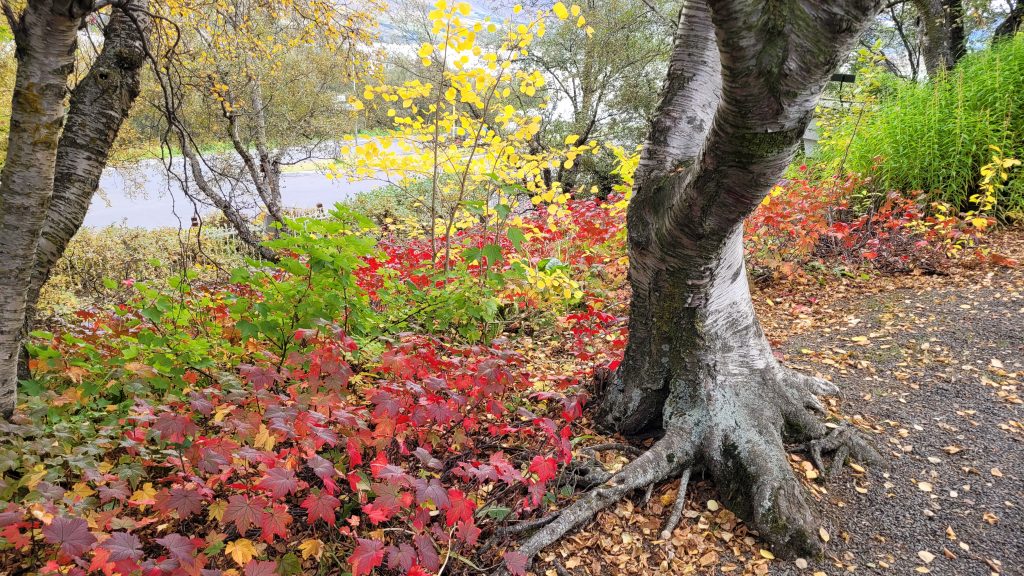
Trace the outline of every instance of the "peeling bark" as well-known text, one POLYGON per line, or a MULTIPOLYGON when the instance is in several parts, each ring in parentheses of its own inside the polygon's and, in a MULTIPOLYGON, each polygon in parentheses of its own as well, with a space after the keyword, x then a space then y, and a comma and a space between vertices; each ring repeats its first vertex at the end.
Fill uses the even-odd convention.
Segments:
MULTIPOLYGON (((58 144, 52 195, 37 246, 35 264, 27 295, 26 334, 31 328, 40 291, 48 278, 54 265, 64 252, 68 243, 81 226, 122 124, 127 117, 140 91, 140 71, 145 62, 144 41, 150 22, 145 12, 148 8, 148 0, 127 0, 124 6, 115 8, 105 29, 102 50, 86 75, 72 90, 67 120, 58 144), (135 15, 134 21, 124 11, 131 10, 135 15)), ((27 358, 23 358, 23 375, 27 358)))
POLYGON ((27 302, 27 294, 33 271, 38 240, 53 189, 58 142, 64 120, 68 78, 73 70, 78 28, 92 4, 83 0, 29 1, 15 29, 18 66, 13 96, 8 152, 0 183, 0 416, 9 417, 16 407, 18 363, 27 302))
MULTIPOLYGON (((789 465, 783 441, 811 441, 826 436, 818 394, 836 392, 830 383, 789 370, 775 359, 754 312, 745 270, 742 241, 742 223, 782 175, 795 152, 824 85, 865 24, 880 10, 880 2, 851 0, 828 3, 789 1, 768 3, 736 0, 691 0, 684 10, 661 103, 638 169, 635 194, 628 211, 631 299, 628 346, 621 367, 602 392, 598 417, 603 424, 624 434, 689 439, 679 451, 682 470, 698 463, 717 482, 727 504, 783 556, 817 552, 817 519, 789 465)), ((864 443, 847 443, 852 457, 873 461, 876 454, 864 443)), ((548 539, 558 521, 542 530, 548 539)), ((533 552, 531 540, 523 549, 533 552)))

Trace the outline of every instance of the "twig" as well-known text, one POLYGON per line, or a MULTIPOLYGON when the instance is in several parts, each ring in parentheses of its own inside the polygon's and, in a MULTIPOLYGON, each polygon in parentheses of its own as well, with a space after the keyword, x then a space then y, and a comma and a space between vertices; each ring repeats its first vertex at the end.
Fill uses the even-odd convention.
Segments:
POLYGON ((552 564, 558 576, 573 576, 573 573, 568 570, 558 559, 553 559, 552 564))

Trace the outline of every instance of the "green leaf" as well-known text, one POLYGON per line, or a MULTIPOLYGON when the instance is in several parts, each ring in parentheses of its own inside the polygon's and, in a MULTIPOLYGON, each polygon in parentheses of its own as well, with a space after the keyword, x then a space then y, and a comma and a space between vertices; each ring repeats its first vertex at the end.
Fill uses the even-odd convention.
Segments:
POLYGON ((465 249, 462 253, 463 258, 468 262, 472 263, 480 260, 482 253, 480 249, 471 247, 465 249))
POLYGON ((482 253, 487 259, 489 263, 494 264, 502 260, 502 250, 500 246, 493 244, 485 246, 482 250, 482 253))
POLYGON ((510 514, 512 510, 506 507, 498 507, 492 506, 481 510, 481 514, 488 517, 493 518, 499 521, 503 520, 510 514))
POLYGON ((277 573, 283 576, 294 576, 302 573, 302 563, 298 556, 290 552, 278 561, 277 573))
POLYGON ((508 229, 507 236, 509 240, 517 250, 520 250, 525 239, 525 233, 521 229, 513 227, 508 229))
POLYGON ((107 278, 103 278, 102 282, 105 288, 110 289, 108 290, 113 290, 117 288, 117 283, 113 279, 107 278))

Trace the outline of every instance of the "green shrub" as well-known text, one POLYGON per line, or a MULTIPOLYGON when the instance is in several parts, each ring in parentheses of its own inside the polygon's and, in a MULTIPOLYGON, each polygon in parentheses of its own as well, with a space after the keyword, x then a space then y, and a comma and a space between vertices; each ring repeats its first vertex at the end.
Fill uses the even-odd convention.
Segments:
POLYGON ((63 256, 56 264, 40 295, 39 310, 42 317, 67 314, 81 308, 118 301, 126 294, 132 292, 131 285, 137 282, 163 284, 172 276, 180 275, 183 267, 197 271, 199 279, 208 280, 227 279, 232 269, 242 264, 249 251, 226 229, 205 227, 200 243, 194 229, 181 231, 169 228, 152 230, 118 227, 98 229, 82 228, 71 240, 63 256))
MULTIPOLYGON (((977 189, 980 167, 990 161, 990 145, 999 146, 1007 157, 1024 157, 1024 35, 970 55, 951 71, 925 84, 886 82, 877 104, 868 106, 863 115, 855 108, 822 140, 818 155, 833 166, 843 162, 846 169, 867 175, 877 163, 875 182, 885 188, 929 193, 929 199, 948 202, 961 209, 970 208, 969 198, 977 189)), ((1018 176, 1003 190, 996 209, 1002 215, 1024 212, 1024 178, 1018 176)))

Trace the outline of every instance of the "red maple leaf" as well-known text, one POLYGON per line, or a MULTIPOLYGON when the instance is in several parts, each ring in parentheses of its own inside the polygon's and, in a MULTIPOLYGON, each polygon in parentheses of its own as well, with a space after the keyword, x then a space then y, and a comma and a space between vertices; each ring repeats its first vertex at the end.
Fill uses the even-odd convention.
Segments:
POLYGON ((54 517, 51 523, 41 529, 47 543, 58 545, 62 552, 70 556, 79 556, 89 549, 96 542, 96 538, 90 533, 86 520, 79 518, 54 517))
POLYGON ((197 547, 193 541, 177 533, 172 533, 155 541, 167 549, 171 557, 179 561, 186 562, 190 561, 197 547))
POLYGON ((171 412, 163 412, 157 418, 152 427, 159 432, 162 439, 168 442, 175 443, 180 443, 184 442, 186 436, 190 436, 196 432, 198 428, 189 417, 171 412))
POLYGON ((452 488, 447 491, 450 504, 446 511, 446 522, 448 527, 453 526, 460 521, 464 521, 469 523, 473 523, 473 511, 475 507, 475 503, 466 497, 462 491, 452 488))
POLYGON ((176 487, 169 490, 161 490, 156 497, 156 509, 162 512, 177 511, 179 518, 184 519, 201 511, 204 501, 202 496, 198 491, 182 487, 176 487))
POLYGON ((406 543, 401 543, 398 547, 394 546, 389 546, 387 550, 388 554, 388 567, 393 570, 399 570, 407 572, 411 570, 415 563, 417 555, 416 550, 410 545, 406 543))
POLYGON ((135 535, 124 532, 115 532, 99 546, 109 552, 108 560, 114 562, 125 560, 138 560, 142 558, 143 554, 141 542, 135 535))
POLYGON ((223 522, 226 523, 234 522, 239 533, 244 535, 249 528, 253 526, 261 523, 267 503, 265 499, 261 497, 257 497, 250 499, 242 495, 233 495, 229 499, 223 515, 223 522))
POLYGON ((335 497, 323 491, 316 491, 311 493, 302 501, 301 506, 308 511, 308 520, 311 523, 317 520, 323 520, 330 526, 334 526, 336 521, 335 511, 340 505, 340 501, 335 497))
POLYGON ((524 554, 516 551, 508 551, 503 554, 503 558, 507 569, 512 576, 525 576, 528 559, 524 554))
POLYGON ((287 538, 288 534, 288 525, 292 522, 292 517, 288 512, 288 506, 281 504, 274 504, 271 510, 265 513, 262 521, 260 525, 261 531, 261 539, 271 545, 274 541, 275 537, 287 538))
POLYGON ((530 465, 529 470, 536 475, 538 483, 544 483, 556 476, 557 472, 557 463, 555 459, 551 457, 545 457, 538 455, 533 458, 530 465))
POLYGON ((296 492, 299 486, 298 479, 292 470, 284 468, 270 468, 257 485, 257 487, 268 491, 274 498, 278 499, 282 498, 288 494, 296 492))
POLYGON ((244 569, 244 576, 276 576, 277 564, 275 561, 263 561, 253 559, 247 563, 244 569))
POLYGON ((384 556, 384 544, 380 541, 359 538, 357 546, 348 560, 352 566, 352 576, 360 576, 370 574, 374 569, 382 564, 384 556))
POLYGON ((375 525, 390 520, 396 511, 395 509, 381 504, 373 503, 363 504, 362 509, 368 519, 375 525))

